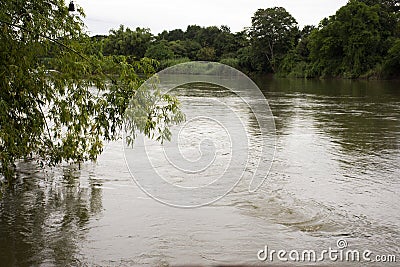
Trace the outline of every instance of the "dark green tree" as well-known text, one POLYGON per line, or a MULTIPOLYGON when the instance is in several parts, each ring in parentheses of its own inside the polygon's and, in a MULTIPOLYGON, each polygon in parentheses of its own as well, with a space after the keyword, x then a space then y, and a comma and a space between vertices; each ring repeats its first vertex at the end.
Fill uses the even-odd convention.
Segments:
POLYGON ((394 29, 396 25, 395 21, 391 19, 391 15, 380 5, 374 5, 370 6, 360 1, 354 0, 350 0, 348 4, 338 10, 335 15, 322 21, 318 31, 313 31, 309 39, 310 58, 313 63, 313 68, 317 73, 317 75, 343 76, 351 78, 355 78, 373 68, 383 60, 391 43, 389 38, 394 34, 394 29))
POLYGON ((210 27, 201 28, 197 34, 195 38, 196 41, 199 42, 202 47, 215 47, 216 40, 217 38, 221 33, 222 32, 218 27, 214 26, 208 26, 210 27))
POLYGON ((400 0, 358 0, 370 6, 377 5, 379 5, 389 12, 396 12, 400 11, 400 0))
POLYGON ((133 56, 139 59, 144 57, 146 51, 149 47, 153 38, 153 36, 149 29, 141 28, 137 27, 135 31, 133 31, 129 28, 125 28, 122 24, 117 30, 110 30, 110 33, 108 37, 105 41, 103 49, 104 55, 118 55, 133 56))
POLYGON ((400 75, 400 39, 397 39, 389 50, 385 60, 384 63, 384 67, 385 75, 388 77, 399 77, 400 75))
POLYGON ((180 29, 173 29, 175 30, 167 31, 165 30, 157 36, 157 39, 160 40, 174 41, 183 40, 184 38, 184 32, 180 29))
POLYGON ((196 60, 197 59, 197 55, 200 49, 202 48, 200 44, 197 42, 193 40, 186 40, 182 42, 182 43, 185 49, 186 53, 184 56, 187 57, 192 60, 196 60))
POLYGON ((299 41, 295 49, 296 50, 296 54, 298 54, 302 60, 307 61, 310 52, 308 46, 309 41, 309 37, 312 31, 315 30, 315 27, 311 25, 307 25, 305 26, 304 26, 300 33, 300 36, 299 41))
POLYGON ((217 58, 235 58, 237 55, 237 51, 241 48, 236 41, 235 35, 231 32, 229 27, 227 26, 222 26, 220 27, 220 31, 219 33, 215 38, 213 46, 215 49, 217 58))
POLYGON ((251 44, 255 55, 261 62, 264 61, 267 63, 262 66, 265 71, 276 71, 279 65, 280 61, 285 55, 289 51, 296 45, 298 33, 298 28, 296 20, 282 7, 274 7, 276 8, 258 9, 252 18, 252 26, 249 32, 251 39, 251 44))
POLYGON ((182 57, 186 57, 188 56, 187 49, 185 46, 185 42, 181 40, 176 40, 178 41, 171 41, 169 44, 169 46, 172 51, 177 58, 182 57))
POLYGON ((158 60, 162 60, 171 59, 174 57, 174 53, 173 51, 166 40, 162 40, 160 41, 155 43, 150 46, 147 50, 145 54, 146 57, 158 60))
POLYGON ((196 56, 197 58, 197 60, 206 61, 214 61, 216 60, 216 56, 215 49, 211 47, 202 47, 198 52, 196 56))
POLYGON ((195 40, 199 39, 197 37, 202 28, 203 27, 201 27, 197 25, 189 25, 186 30, 184 34, 184 38, 187 40, 195 40))

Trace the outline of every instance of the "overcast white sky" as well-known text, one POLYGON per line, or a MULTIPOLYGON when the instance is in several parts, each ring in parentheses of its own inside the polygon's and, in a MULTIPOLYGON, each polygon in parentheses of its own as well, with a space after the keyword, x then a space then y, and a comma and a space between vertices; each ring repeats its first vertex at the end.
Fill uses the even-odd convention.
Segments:
POLYGON ((337 9, 346 4, 348 0, 201 0, 96 0, 75 0, 75 4, 83 7, 87 16, 85 20, 91 35, 100 34, 107 34, 111 28, 117 28, 121 24, 131 28, 142 27, 150 28, 155 35, 165 29, 170 30, 180 28, 185 30, 188 25, 196 24, 202 26, 217 26, 226 25, 230 27, 233 32, 241 31, 243 28, 251 25, 251 18, 257 9, 279 6, 283 7, 296 18, 301 27, 310 24, 314 25, 318 24, 320 20, 335 13, 337 9))

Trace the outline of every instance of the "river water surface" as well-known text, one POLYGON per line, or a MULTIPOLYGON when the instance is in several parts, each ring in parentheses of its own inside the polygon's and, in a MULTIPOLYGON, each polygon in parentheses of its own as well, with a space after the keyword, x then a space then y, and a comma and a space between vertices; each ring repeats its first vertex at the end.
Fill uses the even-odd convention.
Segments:
MULTIPOLYGON (((275 79, 260 77, 254 79, 268 100, 275 119, 277 139, 276 155, 267 180, 256 193, 249 193, 247 180, 240 183, 223 199, 205 207, 193 209, 174 208, 160 203, 147 196, 133 181, 125 162, 122 143, 118 142, 108 144, 96 163, 87 163, 81 166, 66 166, 43 170, 28 162, 20 162, 18 175, 20 182, 11 189, 2 189, 0 196, 0 266, 137 266, 147 264, 153 266, 180 265, 270 264, 258 260, 257 253, 267 246, 271 250, 312 250, 337 249, 337 240, 347 241, 347 248, 361 251, 370 250, 372 255, 395 256, 400 259, 400 82, 328 81, 275 79)), ((190 88, 190 93, 182 89, 176 91, 186 113, 199 112, 198 105, 214 98, 229 102, 232 96, 217 94, 203 87, 190 88)), ((242 109, 243 117, 248 117, 247 128, 251 131, 253 123, 247 109, 242 109)), ((343 266, 343 262, 325 260, 319 264, 343 266)), ((218 118, 220 110, 206 115, 218 118)), ((348 265, 364 265, 360 261, 348 265)), ((275 264, 286 264, 274 259, 275 264)), ((142 171, 139 166, 133 173, 142 171)))

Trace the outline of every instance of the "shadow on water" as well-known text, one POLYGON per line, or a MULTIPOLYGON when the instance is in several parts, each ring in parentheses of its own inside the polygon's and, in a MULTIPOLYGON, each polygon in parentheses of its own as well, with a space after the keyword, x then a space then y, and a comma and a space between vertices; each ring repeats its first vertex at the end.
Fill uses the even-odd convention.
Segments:
POLYGON ((272 92, 297 93, 331 96, 363 97, 370 96, 382 97, 383 96, 400 96, 400 81, 377 81, 355 80, 341 80, 343 79, 336 80, 298 79, 272 78, 268 76, 257 76, 252 77, 255 82, 265 94, 272 92))
POLYGON ((27 266, 38 265, 63 266, 74 265, 78 263, 79 247, 79 241, 85 239, 85 232, 89 219, 102 211, 102 189, 98 187, 98 182, 94 182, 89 178, 87 188, 81 185, 80 173, 73 166, 61 167, 47 172, 37 169, 34 163, 19 163, 18 182, 11 188, 3 189, 0 201, 0 266, 27 266))

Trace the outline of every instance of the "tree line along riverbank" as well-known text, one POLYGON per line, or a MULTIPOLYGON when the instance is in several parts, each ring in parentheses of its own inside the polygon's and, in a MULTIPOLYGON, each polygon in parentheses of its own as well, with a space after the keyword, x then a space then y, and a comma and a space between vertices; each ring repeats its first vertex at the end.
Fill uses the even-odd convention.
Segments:
POLYGON ((214 26, 204 27, 196 25, 189 25, 186 30, 178 29, 167 31, 166 30, 154 36, 148 28, 137 28, 133 30, 122 25, 117 29, 110 30, 109 35, 99 35, 91 37, 90 53, 100 53, 104 55, 124 55, 134 60, 146 57, 159 61, 158 70, 175 64, 193 60, 218 61, 249 73, 273 73, 278 76, 303 78, 340 78, 391 79, 400 77, 400 0, 350 0, 346 5, 337 10, 336 14, 324 19, 317 25, 308 25, 300 28, 295 18, 282 7, 277 7, 257 10, 252 17, 252 25, 239 32, 233 33, 228 26, 214 26))

